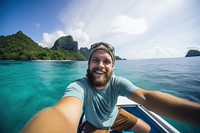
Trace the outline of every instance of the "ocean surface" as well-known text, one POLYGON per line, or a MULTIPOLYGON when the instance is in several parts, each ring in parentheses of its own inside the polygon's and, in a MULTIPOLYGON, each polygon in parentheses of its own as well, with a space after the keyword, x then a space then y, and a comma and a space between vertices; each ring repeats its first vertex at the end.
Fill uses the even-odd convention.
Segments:
MULTIPOLYGON (((87 63, 86 61, 33 61, 29 62, 17 61, 0 61, 0 133, 18 133, 29 119, 41 109, 55 105, 63 95, 66 87, 69 83, 86 75, 87 63)), ((200 103, 200 57, 193 57, 189 58, 182 58, 160 59, 134 60, 116 61, 114 73, 119 76, 122 76, 128 79, 136 85, 147 90, 155 90, 165 92, 188 100, 200 103)), ((200 132, 200 127, 198 127, 167 119, 166 120, 181 132, 186 133, 195 133, 200 132)))

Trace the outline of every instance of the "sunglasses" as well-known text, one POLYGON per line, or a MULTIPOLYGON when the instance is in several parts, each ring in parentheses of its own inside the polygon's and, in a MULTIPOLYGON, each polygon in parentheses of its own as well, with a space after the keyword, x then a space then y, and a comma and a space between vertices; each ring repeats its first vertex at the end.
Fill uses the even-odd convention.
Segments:
POLYGON ((114 47, 110 44, 103 42, 99 42, 101 43, 96 43, 92 45, 91 46, 90 50, 94 49, 102 45, 107 48, 112 52, 116 51, 115 50, 114 47))

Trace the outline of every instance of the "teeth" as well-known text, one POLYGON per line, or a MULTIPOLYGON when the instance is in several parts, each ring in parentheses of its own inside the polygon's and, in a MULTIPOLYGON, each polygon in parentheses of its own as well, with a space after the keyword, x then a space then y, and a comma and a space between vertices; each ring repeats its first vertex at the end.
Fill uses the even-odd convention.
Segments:
POLYGON ((103 74, 105 72, 99 71, 94 72, 98 74, 103 74))

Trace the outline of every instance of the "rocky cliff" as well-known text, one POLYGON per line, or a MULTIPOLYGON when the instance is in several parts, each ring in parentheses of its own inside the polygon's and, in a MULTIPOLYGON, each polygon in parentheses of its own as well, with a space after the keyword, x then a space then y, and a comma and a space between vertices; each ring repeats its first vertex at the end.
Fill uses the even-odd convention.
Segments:
POLYGON ((78 42, 76 41, 74 41, 73 37, 70 35, 66 36, 64 36, 59 38, 55 41, 54 46, 53 45, 52 49, 60 50, 58 49, 70 50, 76 52, 78 52, 78 42))
POLYGON ((82 55, 84 55, 88 60, 90 55, 90 50, 86 47, 81 47, 79 51, 82 55))
POLYGON ((189 50, 186 55, 185 57, 191 57, 196 56, 200 56, 200 51, 196 50, 189 50))

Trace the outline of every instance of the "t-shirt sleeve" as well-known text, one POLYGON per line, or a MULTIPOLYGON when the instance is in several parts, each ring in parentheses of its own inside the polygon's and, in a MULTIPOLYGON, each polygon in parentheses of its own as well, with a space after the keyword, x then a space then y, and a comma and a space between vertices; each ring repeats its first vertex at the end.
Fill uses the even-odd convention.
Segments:
POLYGON ((119 90, 119 95, 128 97, 129 98, 132 93, 136 90, 140 88, 136 86, 133 84, 133 83, 126 79, 121 77, 119 77, 118 87, 117 87, 119 90))
POLYGON ((80 82, 76 81, 74 82, 69 85, 68 85, 66 89, 63 97, 62 98, 71 96, 75 97, 79 99, 83 102, 84 102, 84 89, 81 84, 80 82))

